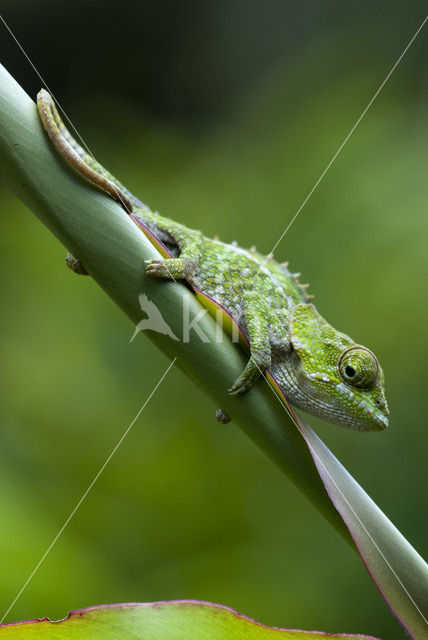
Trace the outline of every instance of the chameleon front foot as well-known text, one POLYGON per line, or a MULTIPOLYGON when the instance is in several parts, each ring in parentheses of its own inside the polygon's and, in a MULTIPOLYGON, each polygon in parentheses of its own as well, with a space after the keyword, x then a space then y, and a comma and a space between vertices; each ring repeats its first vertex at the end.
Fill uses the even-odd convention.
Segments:
POLYGON ((66 258, 66 263, 69 268, 75 273, 79 275, 88 275, 88 273, 85 268, 82 262, 77 258, 76 258, 69 253, 67 253, 66 258))
POLYGON ((185 279, 192 273, 192 266, 189 260, 181 258, 172 258, 167 260, 155 259, 146 260, 146 273, 154 277, 169 279, 185 279))
POLYGON ((231 420, 230 416, 220 408, 216 410, 216 412, 215 416, 217 421, 223 424, 228 424, 231 420))

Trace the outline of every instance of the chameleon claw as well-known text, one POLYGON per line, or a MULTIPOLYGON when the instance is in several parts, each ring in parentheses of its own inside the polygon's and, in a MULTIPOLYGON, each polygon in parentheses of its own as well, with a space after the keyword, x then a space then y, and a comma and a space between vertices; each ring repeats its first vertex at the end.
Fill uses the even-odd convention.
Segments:
POLYGON ((150 260, 145 260, 146 266, 146 274, 153 276, 162 276, 164 273, 164 263, 162 260, 152 259, 148 259, 150 260))
POLYGON ((231 395, 238 395, 243 393, 249 389, 252 385, 252 381, 244 379, 238 378, 232 386, 232 387, 228 389, 228 393, 231 395))
POLYGON ((237 395, 241 393, 242 391, 242 389, 238 387, 233 386, 227 390, 230 395, 237 395))
POLYGON ((77 258, 76 258, 69 253, 67 253, 65 260, 68 267, 75 273, 79 275, 88 275, 88 273, 81 261, 77 258))
POLYGON ((216 410, 216 412, 215 416, 217 421, 223 424, 225 424, 229 423, 231 419, 229 415, 220 408, 216 410))

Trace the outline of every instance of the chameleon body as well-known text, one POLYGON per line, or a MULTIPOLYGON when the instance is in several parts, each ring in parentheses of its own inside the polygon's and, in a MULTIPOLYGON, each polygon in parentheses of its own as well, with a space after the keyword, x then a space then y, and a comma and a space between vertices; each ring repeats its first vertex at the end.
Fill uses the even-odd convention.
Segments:
MULTIPOLYGON (((245 250, 234 244, 226 244, 151 211, 112 176, 73 139, 62 122, 49 94, 43 90, 38 94, 38 110, 45 129, 58 150, 78 171, 119 201, 138 226, 150 237, 154 236, 164 246, 166 258, 147 260, 146 273, 153 277, 187 281, 193 288, 229 314, 247 340, 250 348, 250 357, 244 370, 228 391, 235 395, 249 389, 266 370, 270 372, 284 395, 291 404, 331 422, 364 431, 385 429, 388 424, 388 411, 384 388, 384 375, 373 353, 327 323, 311 302, 305 286, 299 283, 298 274, 292 274, 285 263, 279 264, 270 256, 264 257, 253 249, 245 250)), ((79 263, 71 260, 71 267, 81 272, 79 263)))

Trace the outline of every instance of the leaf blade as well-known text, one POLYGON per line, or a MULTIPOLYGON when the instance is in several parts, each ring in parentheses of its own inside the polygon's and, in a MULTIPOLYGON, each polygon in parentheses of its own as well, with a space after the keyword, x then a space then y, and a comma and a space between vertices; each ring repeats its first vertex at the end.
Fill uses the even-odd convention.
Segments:
POLYGON ((428 637, 428 565, 332 453, 304 420, 294 414, 300 430, 307 444, 330 498, 343 519, 362 559, 369 573, 387 604, 412 637, 421 640, 428 637))
POLYGON ((5 640, 24 640, 35 638, 54 640, 79 640, 83 637, 87 640, 115 640, 119 637, 129 640, 214 640, 282 640, 326 640, 330 638, 338 640, 378 640, 371 636, 356 634, 337 634, 270 627, 264 625, 225 606, 206 602, 191 600, 147 603, 131 603, 101 606, 73 611, 63 620, 53 622, 47 619, 24 622, 0 626, 1 637, 5 640))

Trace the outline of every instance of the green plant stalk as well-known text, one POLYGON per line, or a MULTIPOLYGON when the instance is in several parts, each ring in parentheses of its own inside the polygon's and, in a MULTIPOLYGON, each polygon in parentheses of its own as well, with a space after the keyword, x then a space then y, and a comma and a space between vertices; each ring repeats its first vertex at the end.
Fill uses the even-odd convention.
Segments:
MULTIPOLYGON (((183 305, 188 304, 191 319, 198 315, 202 308, 193 295, 184 285, 156 280, 144 274, 144 260, 158 255, 151 244, 116 202, 87 183, 64 163, 50 143, 39 120, 35 104, 4 68, 0 66, 0 167, 7 184, 28 207, 71 252, 80 258, 94 279, 136 325, 143 317, 137 296, 143 291, 155 303, 176 336, 182 335, 183 305)), ((150 330, 146 335, 169 357, 177 357, 176 365, 216 401, 233 419, 288 475, 345 538, 350 539, 340 517, 330 502, 304 441, 266 383, 261 382, 244 396, 236 398, 227 393, 227 388, 243 369, 246 357, 230 340, 216 341, 216 323, 206 313, 199 325, 210 339, 204 343, 195 331, 190 331, 190 343, 185 344, 150 330)), ((205 416, 217 428, 210 408, 205 416)), ((142 361, 142 370, 148 365, 142 361)), ((62 268, 61 264, 51 268, 62 268)))
MULTIPOLYGON (((229 340, 217 341, 217 328, 213 319, 206 314, 199 324, 209 341, 205 341, 195 332, 190 333, 191 343, 177 342, 159 333, 145 332, 167 356, 177 358, 176 365, 220 405, 247 434, 290 478, 348 542, 354 542, 374 581, 398 618, 416 640, 427 638, 428 568, 423 560, 305 423, 298 419, 299 429, 288 416, 270 387, 261 381, 242 397, 229 396, 226 389, 242 370, 247 357, 229 340)), ((191 321, 203 310, 193 295, 184 285, 156 280, 145 275, 144 260, 156 256, 156 250, 117 204, 112 199, 85 182, 66 165, 51 146, 39 120, 35 104, 0 65, 0 168, 7 183, 23 201, 68 249, 82 260, 90 274, 136 325, 142 319, 137 295, 143 292, 154 302, 175 334, 182 335, 184 300, 188 305, 191 321)))

